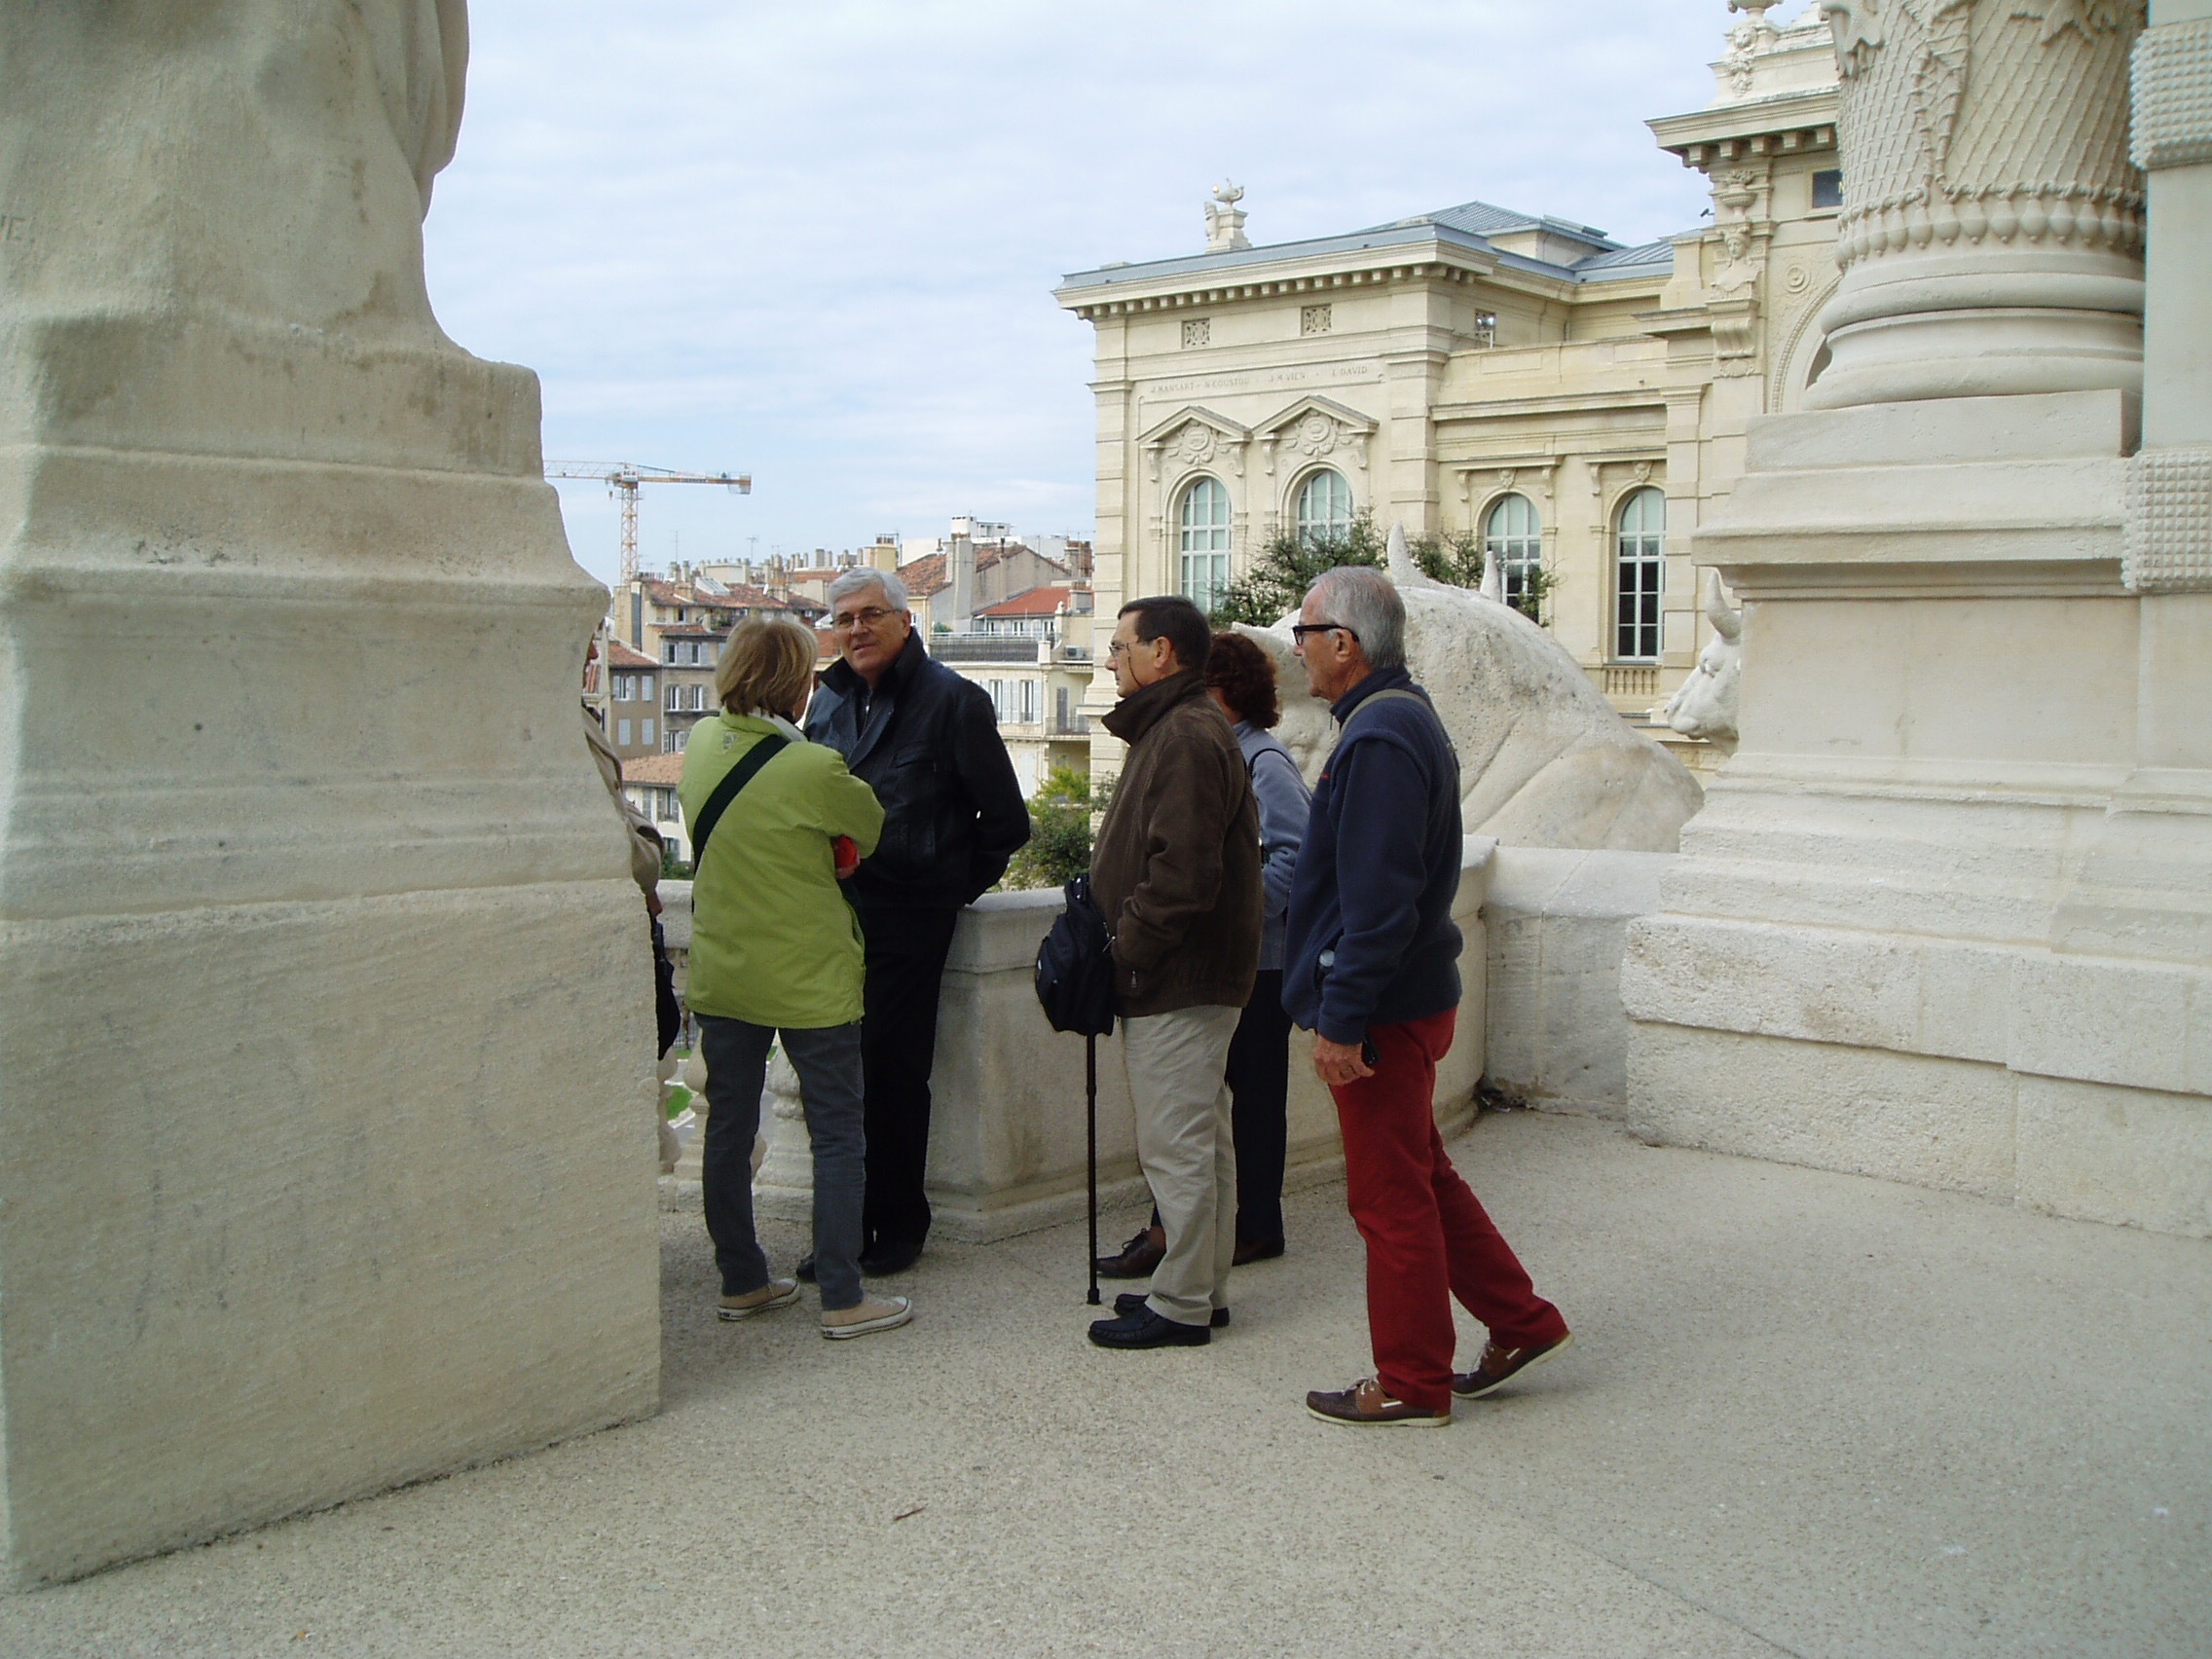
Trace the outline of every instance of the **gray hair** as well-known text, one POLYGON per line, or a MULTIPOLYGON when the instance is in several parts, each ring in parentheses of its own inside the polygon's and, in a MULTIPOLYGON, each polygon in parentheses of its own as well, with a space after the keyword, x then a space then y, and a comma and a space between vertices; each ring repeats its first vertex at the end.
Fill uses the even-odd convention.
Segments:
POLYGON ((899 611, 909 609, 909 594, 898 574, 869 568, 856 568, 845 572, 832 581, 827 592, 828 603, 833 608, 840 600, 873 587, 882 589, 888 608, 899 611))
POLYGON ((1406 611, 1399 592, 1384 571, 1370 567, 1348 566, 1333 568, 1314 580, 1307 598, 1317 601, 1329 619, 1355 634, 1369 666, 1379 670, 1403 666, 1403 645, 1406 611))

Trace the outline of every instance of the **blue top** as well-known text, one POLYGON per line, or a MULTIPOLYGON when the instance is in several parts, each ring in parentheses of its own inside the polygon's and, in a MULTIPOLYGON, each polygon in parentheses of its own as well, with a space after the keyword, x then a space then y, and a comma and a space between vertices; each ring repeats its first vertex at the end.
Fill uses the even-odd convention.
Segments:
POLYGON ((1419 1019, 1456 1006, 1461 995, 1457 962, 1463 940, 1451 916, 1463 860, 1458 761, 1433 708, 1403 667, 1375 671, 1331 707, 1343 732, 1313 793, 1309 820, 1289 901, 1283 1002, 1297 1023, 1338 1043, 1361 1043, 1370 1028, 1419 1019), (1384 690, 1411 691, 1414 698, 1395 697, 1363 706, 1384 690))
POLYGON ((1311 796, 1293 756, 1270 732, 1239 719, 1234 727, 1258 804, 1263 863, 1264 922, 1259 971, 1278 971, 1283 968, 1287 912, 1294 873, 1309 818, 1311 796))

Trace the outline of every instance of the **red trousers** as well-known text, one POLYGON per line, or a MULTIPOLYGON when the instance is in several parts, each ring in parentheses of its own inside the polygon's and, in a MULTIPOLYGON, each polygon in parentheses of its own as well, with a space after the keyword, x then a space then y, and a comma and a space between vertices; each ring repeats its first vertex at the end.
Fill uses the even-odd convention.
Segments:
POLYGON ((1372 1076, 1332 1090, 1338 1108, 1346 1164, 1348 1207, 1368 1249, 1367 1292, 1372 1344, 1381 1382, 1391 1395, 1430 1411, 1449 1408, 1456 1341, 1450 1299, 1455 1295, 1503 1347, 1557 1342, 1568 1329, 1557 1308, 1536 1294, 1528 1273, 1451 1162, 1435 1125, 1432 1103, 1437 1062, 1451 1049, 1456 1023, 1456 1010, 1421 1019, 1369 1030, 1379 1059, 1372 1076))

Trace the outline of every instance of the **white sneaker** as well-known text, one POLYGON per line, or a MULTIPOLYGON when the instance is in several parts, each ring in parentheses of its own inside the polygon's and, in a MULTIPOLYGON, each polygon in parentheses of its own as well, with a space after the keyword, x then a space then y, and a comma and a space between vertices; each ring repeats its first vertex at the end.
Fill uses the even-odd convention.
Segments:
POLYGON ((912 1317, 912 1305, 906 1297, 865 1298, 861 1303, 851 1308, 831 1311, 826 1309, 822 1315, 822 1334, 828 1340, 843 1340, 896 1328, 909 1322, 912 1317))
POLYGON ((768 1283, 756 1291, 737 1296, 724 1295, 719 1304, 718 1316, 722 1321, 741 1321, 792 1304, 799 1296, 799 1286, 794 1278, 772 1278, 768 1283))

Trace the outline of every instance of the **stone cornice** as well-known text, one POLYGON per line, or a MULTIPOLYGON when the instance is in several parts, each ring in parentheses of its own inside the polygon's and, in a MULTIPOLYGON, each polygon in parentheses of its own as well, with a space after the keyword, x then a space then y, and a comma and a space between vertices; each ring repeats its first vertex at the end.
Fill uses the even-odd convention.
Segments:
MULTIPOLYGON (((1390 248, 1381 257, 1330 257, 1324 261, 1299 260, 1225 273, 1199 271, 1152 278, 1064 286, 1054 292, 1061 305, 1086 320, 1265 299, 1303 297, 1320 300, 1342 292, 1423 283, 1465 284, 1479 277, 1493 280, 1506 274, 1496 256, 1432 242, 1419 249, 1390 248)), ((1510 276, 1550 291, 1572 292, 1576 282, 1515 270, 1510 276)))
POLYGON ((1440 403, 1432 407, 1429 418, 1438 423, 1498 420, 1533 415, 1588 413, 1617 413, 1639 408, 1665 409, 1668 389, 1660 386, 1641 386, 1570 393, 1501 398, 1480 402, 1440 403))
POLYGON ((1686 166, 1702 167, 1745 158, 1834 150, 1838 95, 1835 88, 1824 88, 1647 121, 1660 147, 1678 156, 1686 166))

